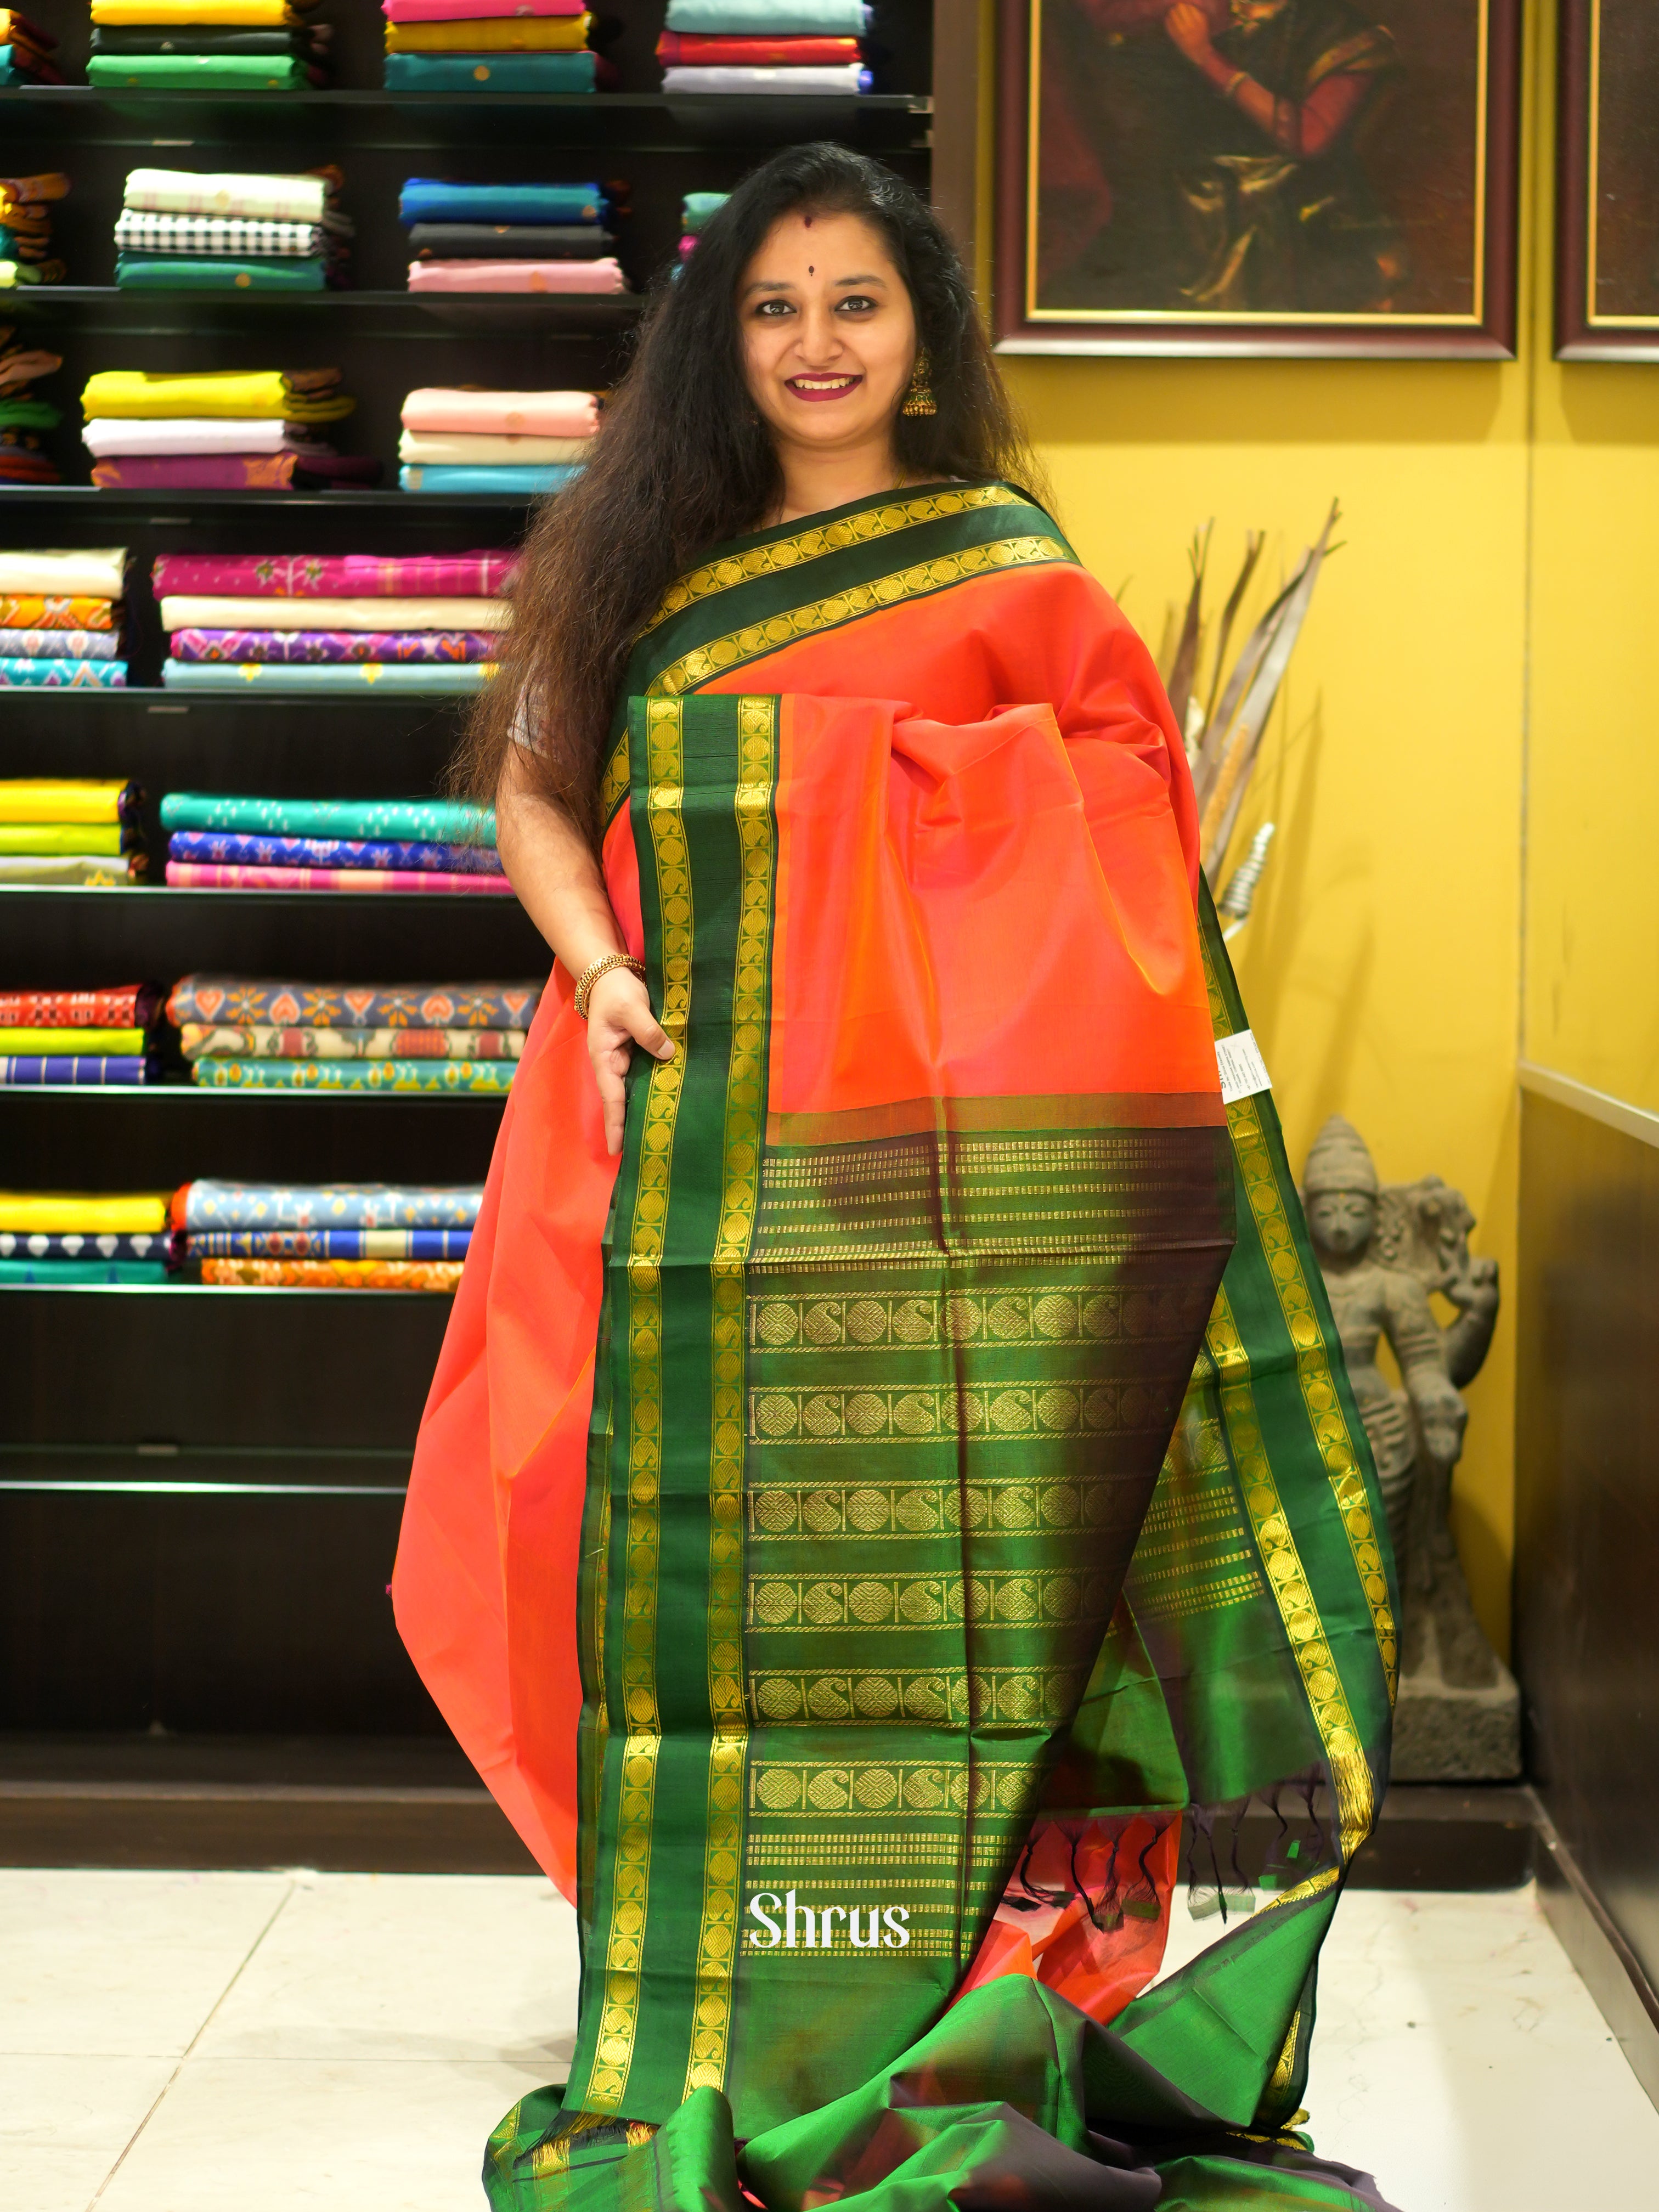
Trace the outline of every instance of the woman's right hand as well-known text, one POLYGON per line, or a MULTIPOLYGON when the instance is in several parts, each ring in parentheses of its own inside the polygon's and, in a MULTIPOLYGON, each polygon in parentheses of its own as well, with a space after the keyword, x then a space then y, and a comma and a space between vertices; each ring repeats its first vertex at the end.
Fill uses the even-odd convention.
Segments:
POLYGON ((653 1015, 644 982, 626 969, 615 969, 598 978, 588 996, 587 1047, 603 1109, 607 1152, 613 1156, 621 1152, 623 1138, 625 1101, 624 1080, 635 1043, 659 1061, 672 1058, 676 1048, 653 1015))

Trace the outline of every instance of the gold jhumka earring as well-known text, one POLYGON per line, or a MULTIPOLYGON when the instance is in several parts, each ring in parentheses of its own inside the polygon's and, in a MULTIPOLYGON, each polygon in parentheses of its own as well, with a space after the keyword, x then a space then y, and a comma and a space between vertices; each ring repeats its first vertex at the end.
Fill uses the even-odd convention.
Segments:
POLYGON ((910 382, 900 410, 903 416, 913 417, 933 416, 936 413, 936 404, 930 381, 930 365, 925 347, 918 349, 910 382))

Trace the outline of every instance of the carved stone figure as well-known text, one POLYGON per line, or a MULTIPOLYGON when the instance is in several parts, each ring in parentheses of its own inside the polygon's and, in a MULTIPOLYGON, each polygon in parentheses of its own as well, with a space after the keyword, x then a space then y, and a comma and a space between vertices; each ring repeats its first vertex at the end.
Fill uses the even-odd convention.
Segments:
POLYGON ((1308 1218, 1363 1421, 1373 1449, 1396 1560, 1402 1605, 1401 1695, 1396 1711, 1393 1772, 1401 1781, 1510 1778, 1520 1771, 1518 1690, 1476 1620, 1449 1523, 1449 1492, 1468 1415, 1460 1390, 1480 1371, 1492 1339, 1500 1301, 1496 1261, 1472 1257, 1467 1241, 1474 1219, 1462 1195, 1432 1176, 1409 1185, 1381 1185, 1365 1143, 1348 1121, 1333 1115, 1311 1147, 1303 1180, 1308 1218), (1386 1339, 1398 1365, 1402 1388, 1393 1388, 1376 1362, 1379 1345, 1386 1339), (1430 1301, 1437 1293, 1455 1309, 1456 1318, 1443 1328, 1430 1301))

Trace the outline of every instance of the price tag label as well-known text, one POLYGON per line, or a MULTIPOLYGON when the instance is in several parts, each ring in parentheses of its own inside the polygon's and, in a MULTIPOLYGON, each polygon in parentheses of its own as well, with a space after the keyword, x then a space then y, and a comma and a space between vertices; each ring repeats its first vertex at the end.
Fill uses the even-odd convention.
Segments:
POLYGON ((1216 1051, 1223 1101, 1226 1105, 1271 1089, 1271 1079, 1252 1032, 1248 1030, 1216 1040, 1216 1051))

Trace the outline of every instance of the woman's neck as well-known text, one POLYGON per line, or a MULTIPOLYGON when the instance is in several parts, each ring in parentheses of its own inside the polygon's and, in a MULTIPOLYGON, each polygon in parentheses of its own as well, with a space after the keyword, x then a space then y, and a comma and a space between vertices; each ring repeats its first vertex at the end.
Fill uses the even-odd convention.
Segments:
POLYGON ((779 460, 783 479, 782 492, 764 526, 776 526, 900 488, 908 477, 890 440, 845 452, 825 452, 780 446, 779 460))

